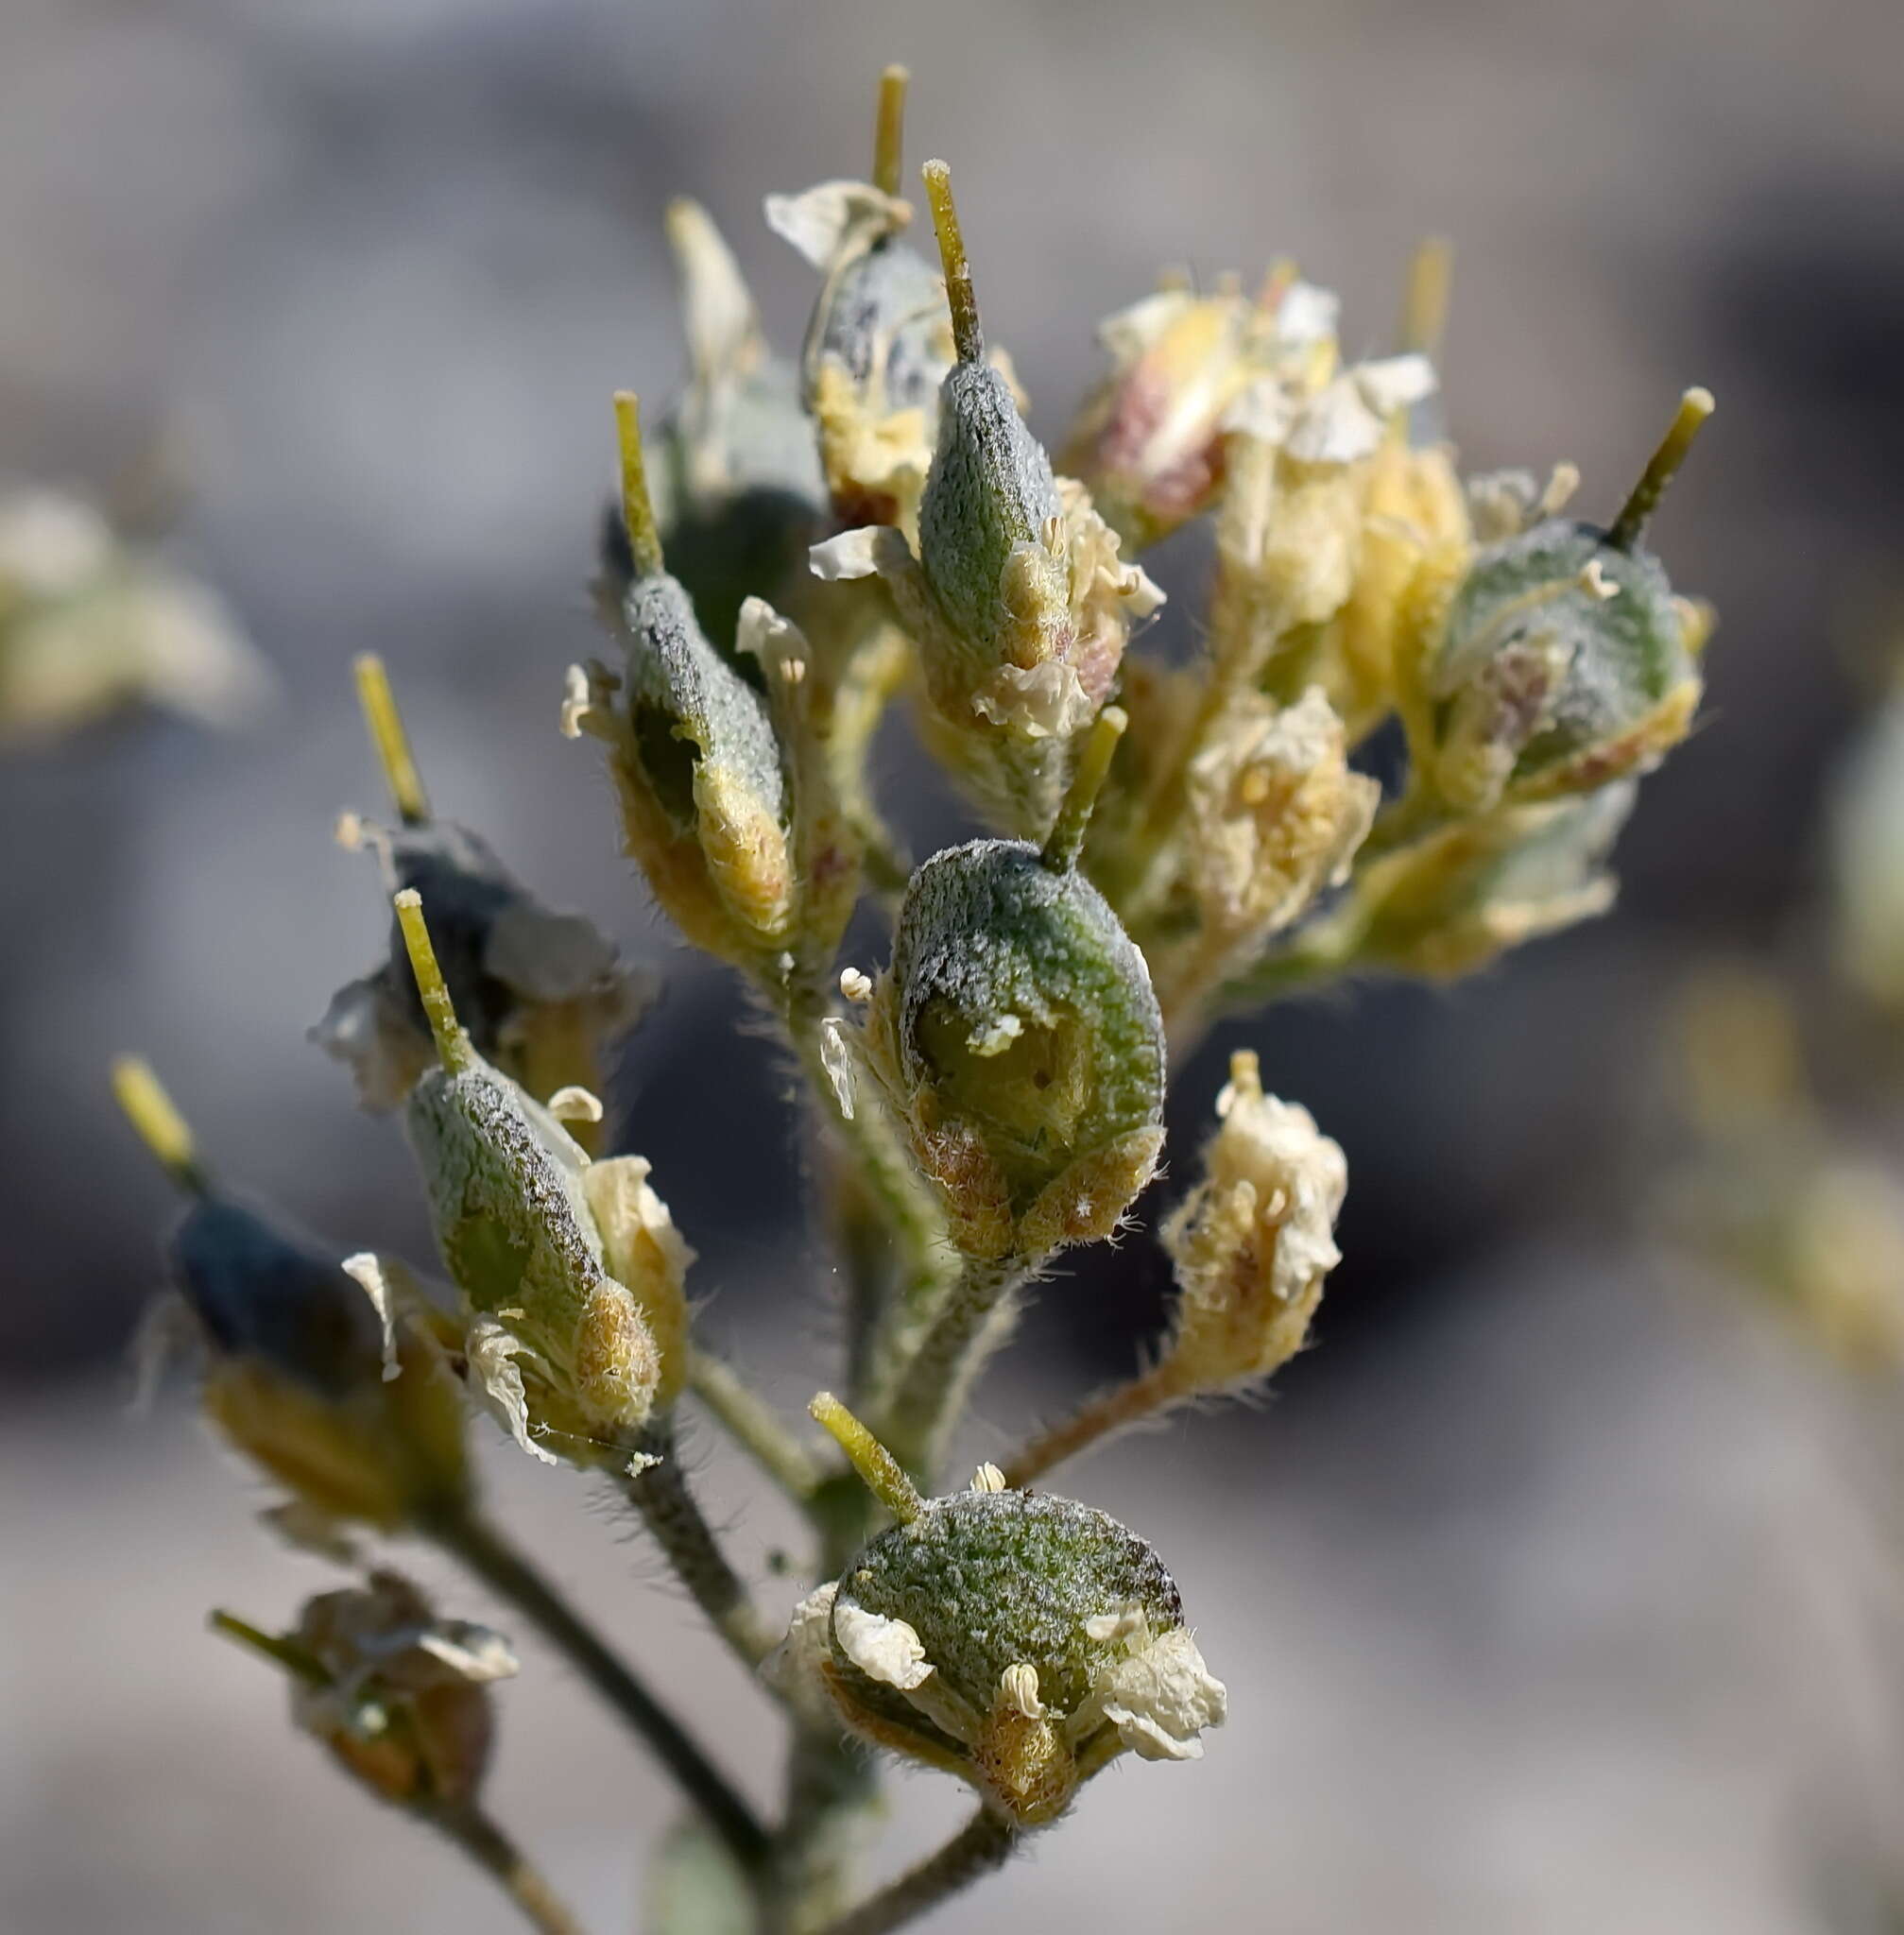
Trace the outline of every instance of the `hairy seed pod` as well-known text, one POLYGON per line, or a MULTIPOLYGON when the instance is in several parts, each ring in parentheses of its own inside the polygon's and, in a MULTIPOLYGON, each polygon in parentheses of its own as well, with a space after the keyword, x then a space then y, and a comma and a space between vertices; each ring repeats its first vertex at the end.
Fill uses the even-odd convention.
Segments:
POLYGON ((692 1257, 645 1181, 648 1166, 638 1157, 592 1163, 555 1117, 476 1054, 447 1002, 416 896, 403 894, 396 902, 437 1034, 440 1061, 416 1084, 405 1117, 444 1262, 465 1299, 469 1368, 524 1450, 554 1463, 548 1444, 579 1464, 626 1461, 626 1442, 678 1390, 685 1366, 685 1270, 692 1257))
POLYGON ((868 1026, 873 1060, 905 1121, 918 1161, 941 1190, 961 1248, 969 1256, 1017 1255, 1108 1235, 1152 1171, 1160 1150, 1165 1068, 1162 1025, 1145 962, 1094 886, 1026 844, 981 840, 934 856, 914 874, 899 914, 891 966, 876 988, 868 1026))
POLYGON ((1420 796, 1456 813, 1483 812, 1501 801, 1529 802, 1590 792, 1610 780, 1652 767, 1688 730, 1702 690, 1697 657, 1710 625, 1705 611, 1675 596, 1658 561, 1638 547, 1643 522, 1713 405, 1707 393, 1692 390, 1628 506, 1607 530, 1552 518, 1478 553, 1414 676, 1417 688, 1408 713, 1420 796))
POLYGON ((963 1777, 1018 1826, 1039 1827, 1061 1815, 1083 1781, 1127 1750, 1153 1760, 1198 1757, 1203 1729, 1225 1719, 1225 1688, 1209 1675, 1186 1624, 1177 1586, 1151 1546, 1103 1513, 1064 1498, 995 1488, 1003 1482, 987 1468, 968 1493, 913 1502, 912 1516, 867 1543, 839 1577, 800 1606, 774 1670, 791 1691, 823 1686, 845 1724, 866 1740, 963 1777))

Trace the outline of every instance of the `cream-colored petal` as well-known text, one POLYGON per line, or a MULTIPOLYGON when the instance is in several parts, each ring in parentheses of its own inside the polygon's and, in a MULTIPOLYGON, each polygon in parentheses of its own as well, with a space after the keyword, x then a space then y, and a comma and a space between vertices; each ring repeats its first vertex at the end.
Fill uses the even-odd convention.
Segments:
POLYGON ((923 1685, 935 1672, 916 1630, 907 1622, 874 1613, 850 1601, 836 1606, 832 1620, 833 1636, 849 1660, 870 1678, 908 1694, 923 1685))
POLYGON ((472 1323, 465 1339, 465 1353, 471 1373, 481 1392, 519 1447, 534 1458, 553 1465, 559 1461, 533 1439, 530 1433, 525 1390, 520 1367, 512 1361, 526 1348, 519 1339, 493 1319, 480 1317, 472 1323))
POLYGON ((1210 1675, 1188 1628, 1175 1628, 1116 1662, 1093 1684, 1093 1698, 1125 1745, 1143 1758, 1178 1760, 1201 1757, 1201 1730, 1223 1723, 1226 1713, 1226 1693, 1222 1684, 1210 1675))

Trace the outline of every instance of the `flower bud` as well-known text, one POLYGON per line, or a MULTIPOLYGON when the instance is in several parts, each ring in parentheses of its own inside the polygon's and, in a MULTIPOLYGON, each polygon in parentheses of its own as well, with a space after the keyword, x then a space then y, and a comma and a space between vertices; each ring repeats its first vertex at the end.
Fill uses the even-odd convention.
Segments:
POLYGON ((1353 917, 1363 925, 1355 958, 1363 964, 1436 979, 1457 979, 1512 948, 1607 912, 1618 889, 1604 864, 1637 798, 1636 782, 1617 781, 1581 798, 1500 808, 1478 819, 1459 823, 1370 865, 1357 884, 1353 917))
POLYGON ((494 1728, 489 1684, 515 1674, 519 1665, 503 1636, 471 1621, 438 1619, 420 1588, 399 1573, 372 1571, 366 1586, 324 1593, 308 1601, 294 1630, 274 1639, 227 1614, 214 1615, 215 1628, 286 1668, 292 1678, 292 1715, 297 1725, 324 1744, 347 1772, 386 1802, 460 1805, 474 1799, 488 1771, 494 1728))
POLYGON ((917 1161, 941 1192, 959 1249, 969 1257, 1024 1256, 1108 1235, 1153 1171, 1163 1142, 1164 1043, 1158 1008, 1143 958, 1098 891, 1078 873, 1021 843, 982 840, 933 856, 912 876, 898 917, 891 965, 877 985, 868 1018, 868 1053, 908 1131, 917 1161))
POLYGON ((1083 488, 1055 480, 1047 455, 1023 423, 1007 379, 986 361, 983 334, 944 163, 925 169, 945 267, 958 360, 944 380, 939 398, 937 442, 919 511, 917 560, 898 532, 852 531, 815 549, 814 567, 824 577, 883 576, 921 654, 934 748, 1003 825, 1040 835, 1049 825, 1065 785, 1065 748, 1109 697, 1131 624, 1158 608, 1162 595, 1140 569, 1120 563, 1118 538, 1093 510, 1083 488))
POLYGON ((1042 1826, 1065 1812, 1081 1783, 1127 1750, 1150 1760, 1199 1758, 1202 1730, 1225 1720, 1226 1690, 1209 1672, 1187 1625, 1176 1585, 1152 1547, 1103 1513, 1064 1498, 993 1488, 994 1471, 970 1492, 914 1502, 912 1516, 869 1542, 840 1576, 803 1602, 770 1670, 794 1699, 823 1687, 845 1724, 866 1741, 962 1777, 1018 1826, 1042 1826))
MULTIPOLYGON (((380 659, 366 654, 356 664, 360 689, 403 819, 388 831, 349 814, 341 836, 369 846, 381 860, 386 896, 413 889, 428 901, 439 963, 457 1012, 479 1052, 540 1100, 571 1087, 605 1089, 609 1050, 635 1022, 651 997, 652 982, 620 963, 613 946, 583 916, 553 913, 516 882, 484 841, 458 825, 431 817, 380 659)), ((379 1113, 397 1108, 434 1056, 431 1034, 406 958, 401 927, 393 918, 389 957, 375 971, 340 988, 310 1038, 352 1069, 361 1103, 379 1113)))
POLYGON ((1221 1127, 1204 1149, 1202 1179, 1162 1226, 1161 1241, 1174 1261, 1179 1292, 1174 1327, 1156 1372, 1178 1396, 1238 1390, 1270 1375, 1301 1347, 1328 1276, 1341 1259, 1331 1232, 1347 1190, 1347 1169, 1340 1146, 1319 1133, 1307 1109, 1263 1094, 1256 1054, 1242 1050, 1231 1057, 1229 1083, 1217 1099, 1221 1127))
POLYGON ((624 469, 624 503, 636 572, 610 621, 626 652, 625 674, 573 669, 562 729, 574 738, 586 729, 609 745, 628 849, 642 866, 656 899, 691 942, 735 965, 753 968, 783 951, 794 916, 796 893, 786 780, 766 701, 708 642, 684 586, 665 571, 643 467, 637 401, 626 394, 617 398, 624 469))
POLYGON ((397 1322, 371 1299, 386 1280, 381 1260, 365 1255, 345 1260, 244 1207, 214 1187, 199 1165, 188 1132, 146 1063, 125 1058, 113 1067, 114 1088, 129 1120, 193 1201, 167 1245, 167 1268, 205 1353, 201 1397, 207 1416, 232 1446, 289 1490, 306 1523, 363 1523, 386 1533, 460 1503, 469 1492, 462 1401, 427 1321, 397 1322))
POLYGON ((624 1462, 634 1436, 660 1406, 671 1402, 686 1371, 685 1271, 693 1257, 645 1180, 649 1166, 638 1156, 592 1162, 557 1118, 476 1054, 449 1002, 415 894, 396 899, 420 988, 437 1036, 439 1062, 419 1080, 408 1102, 407 1122, 445 1265, 464 1297, 468 1368, 523 1450, 554 1464, 547 1443, 579 1464, 624 1462))
POLYGON ((1484 812, 1501 800, 1533 801, 1591 791, 1611 779, 1650 769, 1687 732, 1702 689, 1696 656, 1710 626, 1706 613, 1674 595, 1658 560, 1637 547, 1643 523, 1713 405, 1707 392, 1689 391, 1672 426, 1626 507, 1608 530, 1552 519, 1480 552, 1408 677, 1414 690, 1406 710, 1417 797, 1453 813, 1484 812))

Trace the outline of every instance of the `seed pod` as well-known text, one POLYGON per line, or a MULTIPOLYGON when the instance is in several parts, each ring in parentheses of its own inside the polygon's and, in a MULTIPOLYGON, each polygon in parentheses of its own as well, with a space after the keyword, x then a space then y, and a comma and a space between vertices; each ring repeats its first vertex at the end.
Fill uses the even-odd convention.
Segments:
POLYGON ((611 621, 626 651, 624 675, 574 670, 562 728, 572 738, 586 729, 609 745, 628 849, 641 865, 656 899, 691 941, 734 965, 755 968, 783 951, 795 913, 795 868, 789 846, 789 803, 781 759, 765 700, 710 643, 684 587, 666 572, 643 471, 637 401, 626 393, 616 399, 624 471, 624 506, 636 572, 611 621))
POLYGON ((1007 380, 988 363, 945 164, 932 162, 925 171, 943 258, 958 359, 941 385, 936 446, 919 511, 917 560, 900 534, 883 529, 850 532, 815 549, 813 565, 824 578, 884 577, 901 622, 918 643, 930 710, 926 726, 935 750, 999 822, 1013 831, 1043 835, 1066 785, 1066 745, 1091 722, 1109 695, 1132 623, 1156 611, 1163 597, 1140 569, 1120 563, 1118 538, 1093 510, 1083 487, 1055 480, 1048 457, 1023 423, 1007 380))
POLYGON ((516 1673, 519 1665, 503 1636, 471 1621, 438 1619, 420 1588, 399 1573, 372 1571, 366 1586, 324 1593, 306 1601, 296 1628, 275 1639, 228 1614, 214 1615, 214 1628, 287 1670, 292 1681, 292 1715, 297 1725, 324 1744, 345 1770, 386 1802, 462 1804, 474 1799, 487 1772, 495 1728, 489 1685, 516 1673))
MULTIPOLYGON (((1098 891, 1067 863, 1076 849, 980 840, 932 857, 911 878, 898 918, 890 968, 878 983, 868 1015, 868 1052, 906 1126, 918 1162, 942 1193, 959 1248, 969 1257, 1021 1256, 1108 1235, 1151 1173, 1161 1150, 1164 1048, 1160 1016, 1143 958, 1098 891)), ((1106 717, 1105 762, 1120 724, 1106 717)))
POLYGON ((555 1117, 481 1058, 455 1021, 415 894, 403 894, 396 903, 422 998, 436 1033, 439 1060, 415 1086, 407 1109, 408 1131, 427 1190, 439 1249, 464 1299, 469 1369, 523 1449, 553 1464, 549 1444, 577 1464, 626 1463, 634 1435, 678 1391, 685 1370, 685 1270, 692 1257, 645 1179, 649 1166, 633 1157, 592 1163, 555 1117))
MULTIPOLYGON (((652 1001, 653 981, 621 964, 613 946, 585 917, 549 911, 513 878, 484 841, 459 825, 432 818, 381 660, 367 654, 356 664, 360 693, 402 820, 388 831, 348 814, 340 836, 371 847, 382 863, 386 897, 409 888, 431 905, 434 941, 452 999, 478 1051, 540 1100, 575 1086, 605 1091, 609 1052, 652 1001)), ((431 1033, 408 965, 400 925, 392 918, 390 955, 374 972, 339 989, 310 1038, 352 1068, 361 1103, 377 1113, 396 1108, 434 1056, 431 1033)))
POLYGON ((400 1325, 366 1293, 384 1279, 377 1259, 367 1256, 345 1260, 245 1207, 216 1189, 200 1167, 188 1132, 146 1063, 126 1058, 113 1067, 114 1087, 129 1119, 193 1201, 167 1245, 167 1267, 205 1354, 201 1396, 206 1414, 231 1444, 288 1489, 307 1523, 361 1523, 387 1533, 462 1503, 472 1483, 465 1454, 463 1406, 437 1337, 421 1314, 400 1325))
POLYGON ((1409 678, 1414 691, 1405 708, 1417 798, 1454 813, 1484 812, 1501 800, 1526 802, 1593 791, 1610 779, 1650 769, 1687 731, 1702 690, 1696 657, 1710 627, 1707 614, 1674 595, 1658 561, 1637 547, 1644 522, 1713 405, 1707 391, 1689 391, 1668 434, 1625 508, 1607 530, 1555 518, 1488 547, 1478 554, 1409 678))
POLYGON ((844 1722, 864 1739, 962 1777, 1021 1827, 1042 1826, 1065 1812, 1081 1783, 1127 1750, 1150 1760, 1199 1758, 1202 1730, 1225 1720, 1226 1691, 1209 1674, 1185 1621, 1178 1588, 1152 1547, 1105 1514, 1064 1498, 1003 1489, 995 1470, 986 1467, 968 1494, 898 1501, 902 1522, 871 1540, 840 1575, 797 1608, 787 1640, 770 1670, 794 1697, 823 1687, 844 1722))
POLYGON ((913 209, 899 197, 905 69, 889 66, 883 75, 872 180, 824 182, 799 196, 766 197, 766 221, 825 277, 808 328, 802 361, 803 401, 817 428, 821 458, 835 514, 844 524, 910 524, 917 512, 936 430, 938 390, 955 357, 937 270, 901 238, 913 209))
MULTIPOLYGON (((689 383, 649 438, 646 466, 658 532, 703 631, 724 656, 731 653, 740 608, 747 596, 763 596, 782 608, 798 609, 806 585, 805 551, 830 529, 824 484, 796 368, 770 351, 753 301, 731 254, 705 210, 690 200, 677 200, 667 210, 666 231, 679 277, 690 363, 689 383)), ((619 506, 610 506, 602 525, 603 602, 617 610, 637 568, 619 506)))
POLYGON ((1357 905, 1347 916, 1362 924, 1356 960, 1394 971, 1448 980, 1468 973, 1510 949, 1607 912, 1615 899, 1618 885, 1604 865, 1637 799, 1637 782, 1617 781, 1581 798, 1500 808, 1481 818, 1459 823, 1371 865, 1355 888, 1357 905))

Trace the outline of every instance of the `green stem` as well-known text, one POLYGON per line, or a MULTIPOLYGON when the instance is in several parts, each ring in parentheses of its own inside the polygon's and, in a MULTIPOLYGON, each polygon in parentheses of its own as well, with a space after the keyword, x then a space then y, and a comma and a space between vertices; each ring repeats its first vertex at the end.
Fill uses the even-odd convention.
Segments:
POLYGON ((1003 1333, 1002 1314, 1009 1312, 1015 1292, 1035 1273, 1038 1259, 1010 1258, 966 1260, 961 1275, 896 1380, 891 1397, 881 1410, 877 1434, 901 1464, 929 1487, 947 1438, 991 1344, 1003 1333))
POLYGON ((437 1543, 540 1632, 660 1758, 706 1818, 744 1873, 758 1878, 764 1873, 769 1854, 768 1838, 749 1807, 671 1713, 498 1530, 473 1512, 447 1512, 421 1528, 437 1543))
POLYGON ((808 1089, 843 1166, 849 1172, 849 1190, 856 1189, 884 1230, 899 1264, 896 1292, 881 1309, 857 1296, 849 1316, 849 1354, 857 1375, 849 1384, 856 1400, 876 1390, 907 1340, 944 1293, 951 1277, 950 1256, 942 1216, 910 1159, 882 1098, 862 1081, 849 1118, 844 1110, 825 1065, 823 1026, 830 1013, 825 998, 810 990, 794 990, 788 998, 782 1019, 808 1089))
POLYGON ((622 1491, 641 1515, 681 1582, 751 1677, 780 1636, 765 1622, 743 1581, 730 1566, 691 1492, 678 1452, 671 1421, 649 1426, 633 1442, 631 1449, 657 1462, 617 1480, 622 1491))
POLYGON ((982 1807, 961 1831, 934 1855, 824 1929, 823 1935, 887 1935, 1003 1864, 1018 1844, 1017 1831, 1001 1816, 982 1807))
POLYGON ((692 1354, 688 1375, 690 1389, 734 1440, 793 1501, 805 1508, 824 1474, 806 1446, 785 1425, 776 1411, 726 1360, 696 1348, 692 1354))
POLYGON ((1041 1431, 1003 1466, 1007 1485, 1015 1490, 1028 1486, 1061 1463, 1084 1452, 1106 1437, 1128 1428, 1179 1402, 1184 1396, 1166 1359, 1148 1372, 1089 1399, 1069 1417, 1041 1431))
POLYGON ((546 1935, 581 1935, 582 1924, 557 1896, 543 1875, 492 1820, 473 1804, 415 1803, 407 1809, 440 1831, 498 1883, 532 1926, 546 1935))

